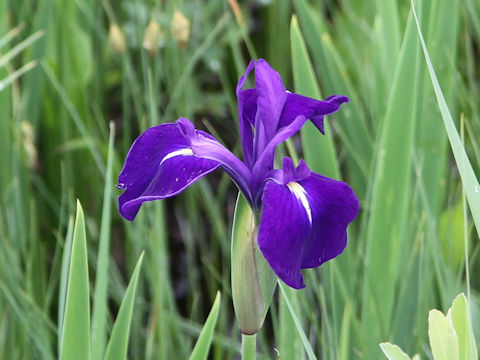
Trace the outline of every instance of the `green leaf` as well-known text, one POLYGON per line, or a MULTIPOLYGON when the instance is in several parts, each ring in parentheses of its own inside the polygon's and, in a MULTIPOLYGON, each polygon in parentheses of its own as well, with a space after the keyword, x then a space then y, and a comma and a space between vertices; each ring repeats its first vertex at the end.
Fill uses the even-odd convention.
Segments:
POLYGON ((134 270, 116 319, 111 334, 107 347, 104 359, 107 360, 119 360, 126 359, 130 329, 132 317, 135 296, 140 270, 144 255, 143 251, 138 260, 134 270))
POLYGON ((443 313, 435 309, 434 309, 429 312, 428 323, 429 321, 429 328, 428 332, 430 340, 431 349, 435 360, 459 360, 459 349, 458 338, 451 323, 443 313))
POLYGON ((189 358, 191 360, 197 360, 206 359, 208 355, 212 340, 215 326, 217 321, 218 316, 220 307, 221 294, 218 291, 216 297, 209 314, 200 334, 198 339, 192 352, 189 358))
POLYGON ((480 186, 464 148, 447 105, 435 73, 422 33, 419 22, 417 18, 413 4, 412 9, 414 14, 418 32, 426 62, 437 100, 442 116, 444 124, 451 147, 459 172, 472 215, 476 228, 477 232, 480 236, 480 186))
MULTIPOLYGON (((312 170, 334 178, 339 178, 339 170, 334 146, 333 142, 327 121, 325 121, 325 136, 320 133, 309 120, 301 130, 302 143, 305 159, 309 166, 312 170)), ((295 90, 303 95, 318 99, 321 98, 321 95, 303 37, 299 28, 296 16, 292 16, 290 31, 290 35, 292 58, 293 74, 295 86, 295 90)))
POLYGON ((459 359, 466 360, 477 360, 478 358, 477 350, 471 324, 469 308, 467 300, 463 293, 456 297, 452 304, 452 305, 448 312, 447 317, 452 323, 458 337, 459 351, 459 359))
POLYGON ((77 201, 77 212, 73 237, 69 274, 62 334, 60 352, 60 360, 89 359, 90 349, 90 319, 88 271, 85 225, 83 211, 79 201, 77 201))
POLYGON ((109 148, 107 164, 106 177, 103 200, 102 217, 101 223, 96 275, 96 281, 94 293, 94 297, 92 319, 92 359, 97 360, 101 359, 105 350, 106 342, 107 297, 108 283, 108 269, 110 241, 111 207, 112 202, 111 198, 113 179, 112 180, 113 158, 114 153, 113 144, 115 129, 112 121, 110 128, 109 148))
POLYGON ((406 216, 408 203, 412 195, 410 188, 411 157, 418 96, 419 53, 418 42, 414 26, 412 13, 410 13, 390 93, 378 146, 372 190, 371 209, 367 232, 365 263, 367 268, 363 297, 362 331, 369 334, 365 350, 365 358, 379 358, 378 344, 385 335, 381 333, 390 333, 390 321, 395 300, 396 280, 403 269, 400 265, 406 254, 409 238, 405 237, 406 216))
POLYGON ((313 350, 304 331, 302 327, 299 319, 296 314, 294 310, 291 302, 287 293, 285 289, 286 285, 285 285, 280 281, 278 281, 279 286, 284 299, 287 305, 291 315, 301 339, 308 357, 311 360, 316 360, 317 358, 313 351, 313 350))
POLYGON ((388 360, 410 360, 410 357, 402 351, 402 350, 399 346, 386 342, 385 343, 381 343, 380 346, 384 354, 387 356, 388 360))

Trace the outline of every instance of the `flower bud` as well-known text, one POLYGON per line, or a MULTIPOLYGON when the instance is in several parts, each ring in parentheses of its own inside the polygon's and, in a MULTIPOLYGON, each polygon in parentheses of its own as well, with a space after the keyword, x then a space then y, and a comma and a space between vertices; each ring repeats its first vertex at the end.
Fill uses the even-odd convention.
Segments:
POLYGON ((173 38, 179 42, 182 48, 184 47, 188 41, 190 36, 190 20, 183 15, 179 10, 175 10, 172 20, 171 25, 171 31, 173 38))
POLYGON ((126 47, 126 42, 125 37, 118 25, 116 23, 112 23, 110 26, 109 33, 109 42, 114 51, 118 53, 122 53, 125 49, 126 47))
POLYGON ((238 197, 235 212, 232 233, 232 294, 234 309, 241 332, 247 335, 252 335, 258 332, 262 325, 271 301, 276 285, 276 276, 258 248, 256 240, 258 227, 256 225, 254 214, 245 198, 240 192, 238 197))
POLYGON ((153 58, 156 55, 158 48, 164 46, 165 42, 165 34, 162 30, 159 24, 156 20, 152 18, 145 31, 144 37, 143 46, 150 54, 153 58))

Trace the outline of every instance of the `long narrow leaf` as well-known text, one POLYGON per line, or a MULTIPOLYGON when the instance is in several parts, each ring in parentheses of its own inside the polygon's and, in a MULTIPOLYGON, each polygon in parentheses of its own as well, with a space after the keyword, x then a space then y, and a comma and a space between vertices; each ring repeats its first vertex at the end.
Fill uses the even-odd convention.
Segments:
POLYGON ((220 308, 220 304, 221 296, 218 291, 216 297, 206 321, 201 332, 189 359, 192 360, 199 360, 206 359, 208 355, 210 348, 213 336, 214 329, 216 324, 220 308))
POLYGON ((83 211, 79 201, 77 201, 77 212, 72 247, 67 291, 64 320, 62 332, 60 355, 60 360, 80 360, 89 359, 90 349, 90 314, 88 272, 85 225, 83 211))
POLYGON ((362 324, 366 358, 378 358, 380 353, 378 345, 390 332, 392 312, 395 299, 394 293, 402 259, 408 246, 404 231, 408 202, 411 196, 410 187, 411 155, 414 131, 414 124, 417 106, 419 61, 418 40, 415 33, 412 14, 410 14, 407 25, 388 102, 378 147, 378 154, 373 186, 371 214, 367 232, 366 263, 367 270, 364 291, 362 324))
POLYGON ((430 76, 437 100, 442 116, 444 124, 452 150, 460 175, 465 192, 476 228, 480 236, 480 186, 464 148, 447 105, 440 86, 437 79, 423 36, 419 22, 412 2, 412 7, 419 36, 430 76))
POLYGON ((294 310, 290 300, 285 289, 285 285, 281 281, 277 281, 281 290, 282 295, 287 305, 296 327, 308 356, 309 360, 315 360, 317 359, 316 355, 315 355, 306 335, 294 310))
POLYGON ((94 298, 92 318, 92 360, 100 360, 105 350, 106 342, 107 297, 108 283, 108 270, 110 239, 111 209, 112 202, 111 198, 113 179, 112 180, 113 159, 114 155, 113 144, 115 129, 114 124, 111 122, 110 129, 109 148, 107 164, 106 177, 103 200, 102 218, 100 231, 99 250, 97 264, 97 270, 96 283, 94 293, 94 298))
POLYGON ((119 360, 126 359, 127 354, 128 342, 131 324, 134 301, 141 265, 143 261, 144 253, 142 252, 134 270, 116 319, 113 327, 111 336, 108 343, 104 360, 119 360))

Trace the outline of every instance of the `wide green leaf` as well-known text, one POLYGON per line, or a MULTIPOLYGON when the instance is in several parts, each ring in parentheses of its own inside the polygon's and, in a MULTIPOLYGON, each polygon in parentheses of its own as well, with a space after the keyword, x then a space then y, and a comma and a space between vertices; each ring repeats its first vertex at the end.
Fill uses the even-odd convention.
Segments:
POLYGON ((459 360, 459 349, 458 338, 451 323, 445 315, 438 310, 434 309, 430 311, 428 319, 429 324, 429 328, 428 332, 429 336, 431 349, 435 360, 459 360))
POLYGON ((363 294, 362 325, 363 333, 367 334, 364 352, 367 358, 378 358, 378 343, 389 334, 395 297, 396 281, 401 270, 400 265, 408 247, 409 238, 405 237, 406 218, 408 202, 411 197, 410 183, 412 147, 417 106, 418 91, 419 55, 418 41, 415 31, 412 14, 410 14, 404 36, 391 89, 378 145, 376 163, 373 181, 370 214, 367 232, 365 262, 366 270, 366 281, 363 294))
POLYGON ((403 351, 399 346, 386 342, 380 344, 380 347, 385 355, 387 356, 388 360, 410 360, 410 357, 406 354, 403 351))
MULTIPOLYGON (((325 123, 325 136, 320 133, 309 120, 301 131, 303 150, 305 159, 309 166, 312 170, 334 178, 339 178, 339 170, 332 136, 327 120, 325 123)), ((316 81, 316 77, 308 54, 304 40, 299 28, 297 18, 293 16, 291 22, 290 33, 290 37, 292 56, 292 61, 295 90, 303 95, 318 99, 321 98, 320 90, 316 81)))
POLYGON ((71 254, 64 318, 61 341, 60 354, 60 360, 80 360, 89 359, 90 351, 90 315, 88 269, 85 226, 83 211, 79 201, 77 201, 77 210, 71 254))
POLYGON ((134 270, 116 319, 112 331, 107 347, 104 359, 107 360, 119 360, 126 359, 132 316, 136 290, 141 266, 144 255, 143 251, 138 260, 134 270))
POLYGON ((459 350, 459 359, 466 360, 478 360, 478 355, 471 324, 469 306, 465 295, 462 293, 456 297, 452 304, 452 305, 448 312, 447 317, 451 322, 454 328, 458 338, 459 350))
POLYGON ((208 355, 210 348, 213 336, 214 330, 217 320, 220 308, 220 304, 221 296, 218 291, 216 297, 209 314, 200 334, 198 339, 192 352, 189 358, 191 360, 199 360, 206 359, 208 355))

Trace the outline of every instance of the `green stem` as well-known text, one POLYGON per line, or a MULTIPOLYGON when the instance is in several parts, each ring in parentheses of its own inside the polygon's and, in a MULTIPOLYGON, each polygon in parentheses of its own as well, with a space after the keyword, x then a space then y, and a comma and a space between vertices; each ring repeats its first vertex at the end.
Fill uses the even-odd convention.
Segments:
POLYGON ((242 360, 255 360, 256 358, 256 334, 252 335, 248 335, 242 334, 242 360))

